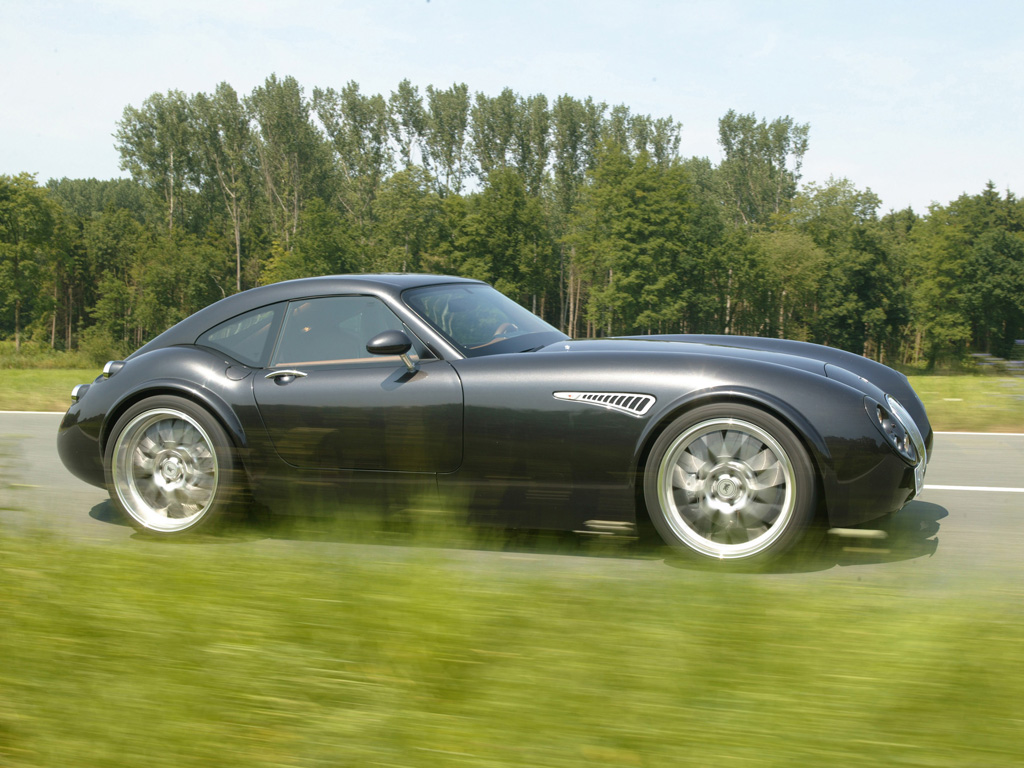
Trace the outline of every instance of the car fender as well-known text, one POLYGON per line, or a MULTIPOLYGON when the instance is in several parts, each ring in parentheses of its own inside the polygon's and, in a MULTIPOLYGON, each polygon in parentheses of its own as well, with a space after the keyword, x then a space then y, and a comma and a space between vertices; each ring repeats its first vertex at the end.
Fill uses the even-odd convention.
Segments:
POLYGON ((827 504, 830 509, 838 491, 831 450, 828 442, 816 426, 799 410, 782 398, 766 391, 744 386, 724 385, 698 391, 687 392, 667 403, 659 414, 650 420, 641 434, 634 451, 634 468, 638 478, 643 469, 652 445, 663 430, 677 418, 688 411, 704 405, 729 402, 753 405, 778 418, 788 425, 807 448, 822 484, 827 504))
MULTIPOLYGON (((816 361, 826 365, 826 375, 832 378, 840 371, 859 378, 898 399, 911 414, 923 436, 930 453, 933 437, 932 429, 924 407, 905 375, 877 361, 842 349, 805 342, 786 339, 724 335, 698 334, 664 334, 648 336, 628 337, 632 339, 683 343, 696 346, 702 345, 727 349, 748 350, 775 353, 816 361)), ((846 381, 841 374, 838 380, 846 381)))
POLYGON ((215 391, 197 386, 192 382, 171 378, 161 378, 147 381, 139 386, 127 391, 116 401, 104 426, 100 443, 102 452, 106 450, 106 445, 114 426, 123 413, 136 403, 149 397, 164 395, 180 396, 193 402, 209 411, 223 426, 235 447, 244 450, 248 444, 248 439, 244 428, 228 404, 215 391))
POLYGON ((250 377, 253 370, 204 349, 192 347, 170 347, 151 351, 144 355, 134 356, 113 375, 106 379, 98 379, 86 394, 85 404, 97 397, 104 417, 97 437, 102 455, 111 431, 125 410, 146 397, 162 395, 174 395, 186 398, 205 408, 222 424, 235 447, 244 451, 249 445, 248 432, 236 412, 254 404, 250 377))

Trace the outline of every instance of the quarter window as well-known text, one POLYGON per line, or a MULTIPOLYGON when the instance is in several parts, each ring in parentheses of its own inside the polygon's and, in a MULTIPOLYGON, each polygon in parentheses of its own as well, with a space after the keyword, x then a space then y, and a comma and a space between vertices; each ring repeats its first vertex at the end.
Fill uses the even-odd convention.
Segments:
POLYGON ((231 319, 206 332, 196 340, 195 344, 216 349, 245 364, 256 367, 262 367, 268 358, 279 323, 282 307, 281 303, 261 308, 231 319))

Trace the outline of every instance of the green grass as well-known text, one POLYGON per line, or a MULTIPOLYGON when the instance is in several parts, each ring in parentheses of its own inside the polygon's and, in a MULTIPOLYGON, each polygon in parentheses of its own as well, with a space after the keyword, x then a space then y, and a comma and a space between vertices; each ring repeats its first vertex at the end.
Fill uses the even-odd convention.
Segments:
POLYGON ((924 403, 934 429, 944 431, 1024 432, 1024 377, 1001 377, 985 375, 937 375, 933 376, 910 376, 910 382, 924 403))
POLYGON ((75 384, 92 382, 99 373, 99 369, 89 369, 9 369, 2 372, 5 385, 0 391, 0 410, 37 411, 64 411, 71 405, 70 394, 75 384))
POLYGON ((233 542, 81 544, 48 537, 0 532, 0 764, 7 766, 220 766, 576 766, 1009 765, 1024 762, 1024 675, 1024 585, 1018 582, 960 584, 943 599, 905 576, 867 584, 831 577, 815 579, 717 574, 667 568, 630 571, 623 564, 583 557, 550 565, 523 554, 343 545, 262 546, 233 542))
POLYGON ((73 351, 69 352, 50 349, 48 345, 30 341, 23 342, 20 350, 16 350, 14 341, 0 341, 0 369, 62 369, 92 367, 97 362, 81 351, 73 351))

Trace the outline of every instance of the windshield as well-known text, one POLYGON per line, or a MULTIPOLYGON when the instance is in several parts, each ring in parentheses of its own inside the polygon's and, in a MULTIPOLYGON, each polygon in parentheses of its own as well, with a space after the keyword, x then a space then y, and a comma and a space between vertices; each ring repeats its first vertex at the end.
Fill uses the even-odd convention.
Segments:
POLYGON ((403 295, 406 304, 437 331, 468 357, 502 353, 527 351, 567 337, 552 326, 488 285, 455 283, 438 285, 408 290, 403 295))

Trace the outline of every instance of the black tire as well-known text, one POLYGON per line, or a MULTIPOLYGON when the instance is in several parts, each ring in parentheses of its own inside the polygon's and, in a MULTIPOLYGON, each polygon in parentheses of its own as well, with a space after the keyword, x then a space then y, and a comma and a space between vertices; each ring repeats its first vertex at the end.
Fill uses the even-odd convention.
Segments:
POLYGON ((815 515, 817 504, 817 484, 811 460, 802 443, 786 425, 770 414, 750 406, 729 403, 700 406, 673 421, 655 441, 644 469, 644 497, 651 522, 665 543, 699 559, 725 561, 735 564, 764 564, 791 549, 802 538, 815 515))
POLYGON ((200 406, 182 397, 160 395, 148 398, 133 405, 119 418, 109 436, 104 457, 107 486, 113 506, 138 530, 158 536, 171 536, 209 528, 231 508, 238 496, 240 474, 232 445, 220 423, 200 406))

